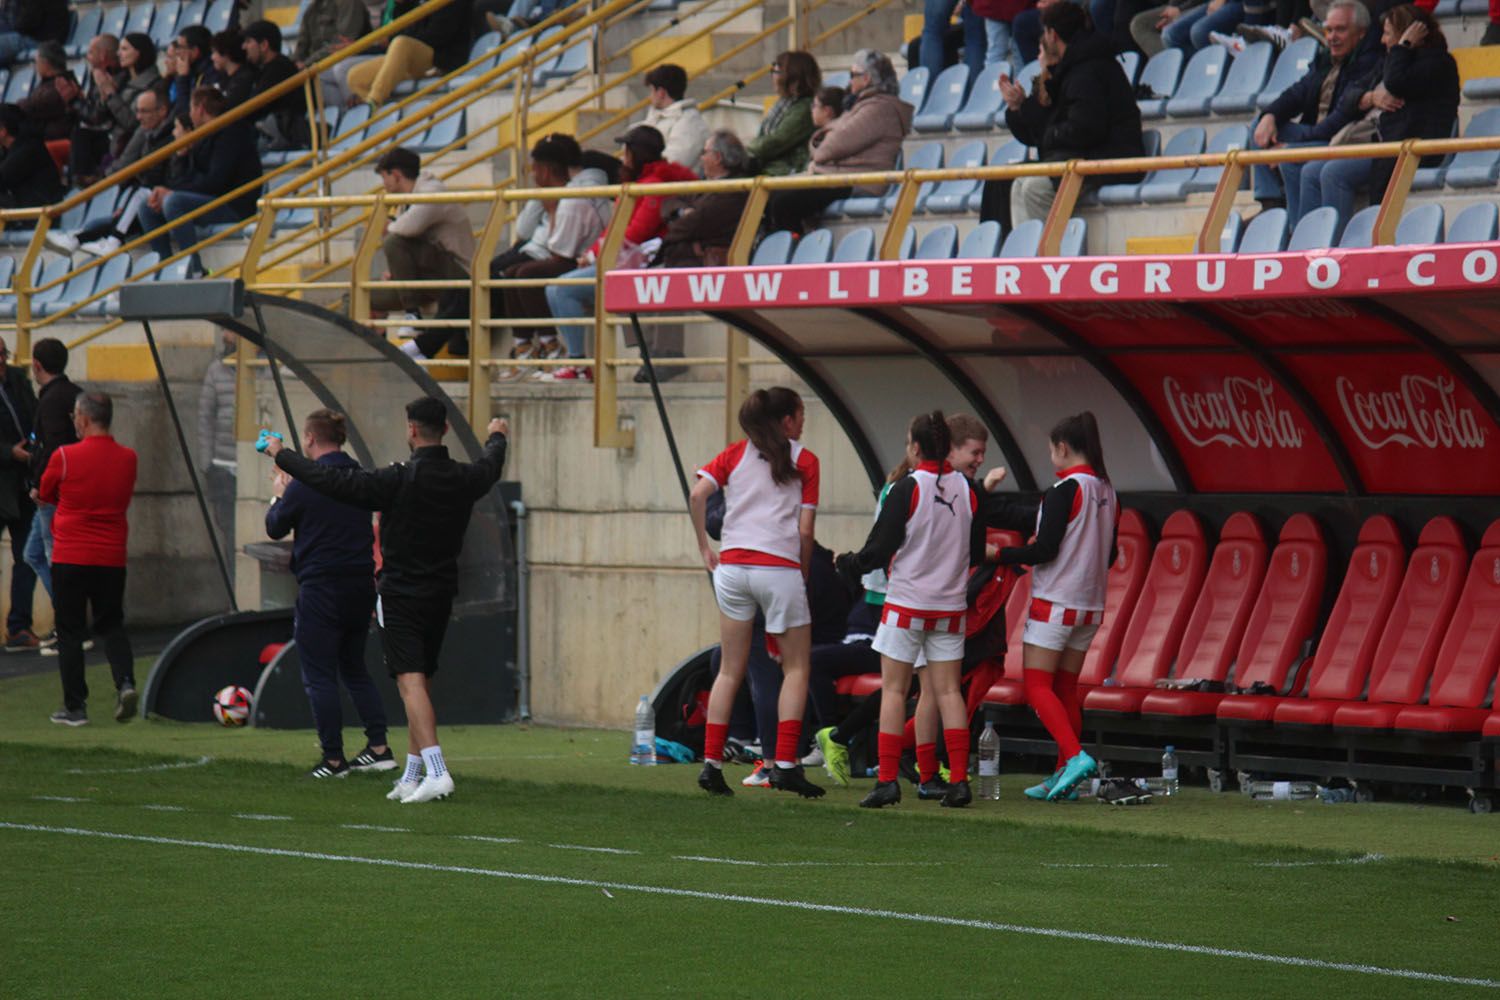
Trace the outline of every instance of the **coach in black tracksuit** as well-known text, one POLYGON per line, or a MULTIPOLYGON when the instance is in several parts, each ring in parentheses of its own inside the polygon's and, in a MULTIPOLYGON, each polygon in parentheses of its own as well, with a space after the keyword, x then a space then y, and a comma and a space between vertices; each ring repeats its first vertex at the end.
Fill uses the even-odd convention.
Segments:
POLYGON ((372 472, 316 463, 281 447, 274 438, 267 450, 281 470, 330 498, 368 510, 379 511, 382 566, 377 578, 377 611, 387 667, 397 681, 407 714, 411 746, 405 780, 410 779, 415 756, 427 770, 416 798, 402 797, 404 803, 446 796, 453 788, 439 749, 429 690, 457 588, 459 555, 473 505, 490 491, 501 475, 507 448, 507 421, 492 419, 482 458, 471 465, 454 461, 441 441, 448 429, 444 404, 426 396, 406 406, 411 460, 372 472))
MULTIPOLYGON (((351 770, 388 770, 397 766, 387 743, 387 723, 382 699, 367 671, 363 654, 375 602, 374 538, 369 511, 327 497, 279 471, 264 522, 268 537, 278 540, 295 531, 291 566, 299 585, 293 630, 304 682, 324 756, 309 774, 315 778, 344 776, 351 770), (351 760, 345 758, 342 737, 342 709, 338 687, 341 678, 365 726, 367 748, 351 760)), ((357 461, 340 449, 347 439, 344 415, 322 408, 307 416, 303 431, 303 450, 316 464, 336 469, 359 469, 357 461)))

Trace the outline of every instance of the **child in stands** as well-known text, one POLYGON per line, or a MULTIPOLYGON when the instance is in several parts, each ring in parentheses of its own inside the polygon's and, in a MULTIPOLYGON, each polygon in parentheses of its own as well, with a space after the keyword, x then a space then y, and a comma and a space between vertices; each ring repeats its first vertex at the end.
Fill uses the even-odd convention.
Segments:
POLYGON ((748 438, 733 444, 702 469, 691 494, 691 516, 705 565, 712 573, 721 616, 721 667, 710 692, 705 733, 705 764, 697 783, 712 795, 732 795, 722 773, 723 748, 733 704, 745 674, 757 608, 764 614, 766 634, 777 639, 783 672, 771 787, 811 798, 823 796, 824 789, 807 781, 797 758, 808 689, 811 618, 805 585, 813 549, 819 475, 817 458, 799 442, 806 415, 800 397, 790 389, 777 387, 752 392, 740 409, 739 421, 748 438), (712 549, 706 531, 706 508, 709 495, 723 488, 726 506, 719 553, 712 549))
POLYGON ((1105 468, 1096 420, 1091 411, 1064 418, 1050 432, 1050 455, 1059 480, 1043 496, 1032 544, 1001 549, 998 561, 1004 566, 1032 566, 1032 601, 1023 636, 1023 682, 1027 700, 1059 748, 1058 770, 1043 782, 1024 791, 1028 797, 1052 801, 1069 795, 1077 783, 1097 771, 1095 761, 1081 747, 1082 712, 1077 690, 1078 678, 1089 646, 1103 618, 1109 566, 1114 562, 1119 503, 1105 468))

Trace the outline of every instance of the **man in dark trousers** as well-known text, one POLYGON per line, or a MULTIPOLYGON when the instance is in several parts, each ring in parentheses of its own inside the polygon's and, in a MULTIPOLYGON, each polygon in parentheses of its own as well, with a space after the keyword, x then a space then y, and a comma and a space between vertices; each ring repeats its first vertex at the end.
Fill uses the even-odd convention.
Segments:
POLYGON ((40 642, 32 629, 32 610, 36 576, 25 561, 24 553, 35 509, 29 494, 28 471, 30 457, 28 443, 36 407, 36 399, 24 369, 10 364, 8 346, 0 340, 0 441, 0 527, 9 533, 12 556, 12 573, 5 650, 9 652, 31 651, 39 647, 40 642))
POLYGON ((53 584, 64 707, 50 717, 52 722, 77 727, 88 723, 83 641, 89 632, 87 612, 92 610, 92 630, 104 644, 117 692, 115 719, 124 723, 135 716, 137 704, 131 644, 124 628, 123 602, 126 578, 127 512, 136 482, 137 456, 132 449, 119 445, 110 434, 113 406, 109 396, 101 392, 83 392, 77 396, 72 411, 79 442, 59 448, 51 455, 41 479, 40 499, 55 506, 53 584))
POLYGON ((455 788, 437 741, 435 716, 429 693, 458 583, 458 557, 474 504, 489 492, 501 475, 507 448, 508 423, 498 418, 490 421, 482 458, 471 465, 454 461, 441 441, 449 429, 443 402, 424 396, 406 406, 411 461, 371 472, 355 468, 337 468, 297 455, 271 437, 266 450, 281 470, 330 498, 379 513, 382 566, 377 576, 377 613, 387 667, 397 682, 408 720, 409 746, 405 771, 387 797, 407 804, 447 797, 455 788))
MULTIPOLYGON (((299 583, 293 635, 323 754, 309 775, 314 778, 343 777, 352 770, 385 771, 397 766, 387 742, 386 717, 382 700, 366 669, 364 659, 365 642, 375 604, 374 539, 369 511, 330 499, 278 470, 273 480, 273 496, 265 518, 266 532, 274 540, 295 532, 291 567, 299 583), (348 691, 366 729, 367 747, 352 760, 344 758, 339 679, 348 691)), ((322 408, 309 415, 303 427, 303 451, 311 461, 331 469, 358 469, 358 463, 341 449, 347 438, 344 415, 322 408)))
MULTIPOLYGON (((69 356, 66 346, 57 338, 45 338, 32 345, 32 377, 38 387, 36 408, 30 447, 30 480, 32 500, 38 500, 37 490, 53 452, 79 440, 73 417, 75 399, 83 390, 70 381, 65 372, 69 356)), ((39 500, 24 550, 24 559, 55 603, 54 585, 50 567, 54 557, 53 529, 54 501, 39 500)))

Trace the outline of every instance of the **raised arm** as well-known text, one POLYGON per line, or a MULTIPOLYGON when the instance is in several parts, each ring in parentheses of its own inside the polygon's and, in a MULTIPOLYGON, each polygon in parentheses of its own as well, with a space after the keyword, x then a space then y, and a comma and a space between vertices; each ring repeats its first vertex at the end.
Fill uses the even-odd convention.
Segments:
POLYGON ((1029 545, 1002 548, 998 561, 1003 565, 1023 564, 1033 566, 1047 563, 1056 558, 1079 494, 1077 481, 1066 478, 1043 495, 1040 521, 1037 527, 1035 540, 1029 545))
POLYGON ((500 478, 503 471, 508 448, 508 421, 502 418, 493 418, 488 425, 489 436, 486 441, 482 456, 470 466, 475 498, 485 496, 500 478))
POLYGON ((387 509, 399 492, 404 477, 400 466, 391 466, 371 472, 361 469, 334 467, 317 463, 290 450, 274 446, 267 453, 273 453, 277 467, 311 488, 330 498, 365 510, 378 511, 387 509))

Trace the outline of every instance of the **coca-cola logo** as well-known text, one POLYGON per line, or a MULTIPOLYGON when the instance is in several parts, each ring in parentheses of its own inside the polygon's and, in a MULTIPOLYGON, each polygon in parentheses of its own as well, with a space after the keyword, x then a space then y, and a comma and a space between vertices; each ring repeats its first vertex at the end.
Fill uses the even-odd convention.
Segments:
POLYGON ((1480 426, 1479 417, 1472 408, 1459 406, 1455 398, 1455 381, 1449 377, 1429 377, 1408 374, 1402 377, 1397 389, 1360 391, 1349 377, 1339 376, 1335 383, 1338 399, 1346 420, 1356 436, 1365 447, 1376 450, 1395 444, 1406 447, 1478 449, 1484 447, 1486 430, 1480 426))
POLYGON ((1300 576, 1300 559, 1298 553, 1293 552, 1291 556, 1290 565, 1290 574, 1294 579, 1300 576))
POLYGON ((1302 447, 1304 434, 1293 413, 1276 402, 1274 384, 1267 378, 1254 379, 1236 376, 1226 376, 1219 391, 1191 392, 1182 387, 1175 377, 1168 376, 1163 379, 1162 388, 1170 414, 1182 434, 1195 446, 1202 447, 1212 444, 1259 449, 1293 449, 1302 447))
POLYGON ((1430 578, 1431 582, 1436 583, 1440 581, 1441 575, 1439 561, 1437 557, 1433 556, 1430 563, 1430 578))

